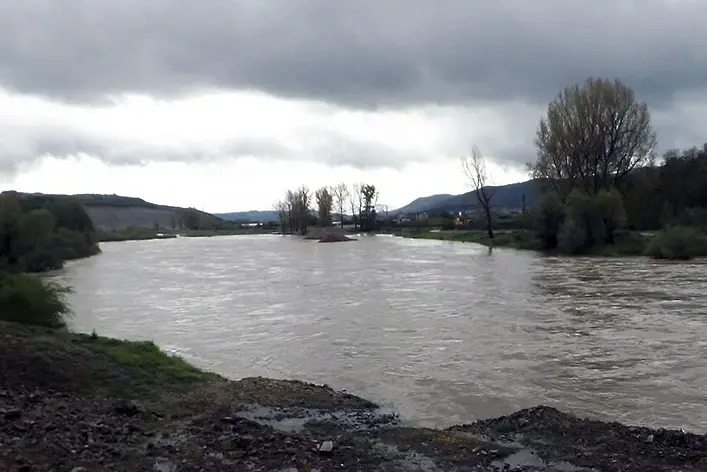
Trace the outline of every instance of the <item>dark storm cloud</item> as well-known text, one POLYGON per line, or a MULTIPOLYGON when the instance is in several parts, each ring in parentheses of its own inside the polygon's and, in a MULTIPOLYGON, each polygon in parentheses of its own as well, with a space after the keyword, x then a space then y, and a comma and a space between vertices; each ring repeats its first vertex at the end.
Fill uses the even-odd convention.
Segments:
POLYGON ((477 0, 360 0, 344 2, 325 0, 212 0, 205 2, 194 0, 26 0, 0 2, 0 85, 11 90, 73 101, 102 101, 106 96, 128 91, 168 96, 210 87, 260 90, 279 96, 310 98, 357 107, 414 105, 424 103, 460 103, 521 99, 545 104, 561 87, 591 75, 620 77, 658 107, 677 91, 707 84, 707 31, 702 24, 707 15, 707 2, 683 0, 599 0, 579 2, 563 0, 477 0))

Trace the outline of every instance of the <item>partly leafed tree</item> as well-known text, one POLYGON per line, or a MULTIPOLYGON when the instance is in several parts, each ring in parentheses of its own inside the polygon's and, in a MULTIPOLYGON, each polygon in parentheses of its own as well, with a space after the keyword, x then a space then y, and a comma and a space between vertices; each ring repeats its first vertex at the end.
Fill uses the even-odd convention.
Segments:
POLYGON ((331 190, 327 187, 322 187, 315 192, 315 200, 316 200, 319 225, 323 227, 330 226, 332 222, 331 215, 333 204, 333 196, 331 190))
POLYGON ((342 229, 344 225, 344 215, 346 204, 348 200, 349 196, 349 188, 347 184, 342 182, 332 188, 333 199, 335 208, 338 212, 340 220, 340 225, 342 229))
POLYGON ((593 196, 601 189, 621 186, 627 176, 635 169, 653 163, 656 137, 651 126, 648 108, 645 102, 637 102, 633 90, 618 80, 613 80, 590 78, 583 83, 566 88, 549 104, 546 116, 542 118, 537 130, 536 145, 538 153, 537 160, 528 166, 533 177, 550 186, 564 200, 575 187, 593 196))
POLYGON ((376 187, 373 185, 365 184, 360 186, 360 201, 361 209, 359 213, 360 226, 363 231, 369 232, 373 230, 375 225, 376 215, 375 206, 377 202, 378 194, 376 187))
POLYGON ((484 157, 478 147, 474 146, 470 155, 462 157, 462 168, 465 175, 469 180, 471 186, 476 195, 479 204, 483 212, 489 239, 493 242, 494 236, 491 204, 493 196, 493 189, 488 187, 486 166, 484 157))

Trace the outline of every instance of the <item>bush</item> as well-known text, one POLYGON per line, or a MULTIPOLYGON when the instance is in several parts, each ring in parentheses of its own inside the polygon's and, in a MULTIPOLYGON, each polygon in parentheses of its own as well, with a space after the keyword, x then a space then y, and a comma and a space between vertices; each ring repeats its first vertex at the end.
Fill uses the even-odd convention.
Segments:
POLYGON ((24 269, 28 272, 34 272, 36 273, 62 269, 63 264, 62 260, 48 248, 39 248, 24 256, 24 269))
POLYGON ((550 193, 544 196, 540 201, 537 210, 535 210, 535 219, 539 238, 543 249, 554 249, 558 244, 558 235, 565 217, 563 206, 556 194, 550 193))
POLYGON ((0 320, 25 324, 43 326, 53 328, 66 328, 66 322, 72 313, 65 296, 71 292, 69 288, 52 281, 43 279, 36 275, 23 273, 21 274, 6 274, 0 275, 0 320))
POLYGON ((664 259, 687 260, 696 257, 702 257, 707 256, 707 239, 705 235, 691 228, 676 226, 660 232, 650 242, 645 252, 646 255, 657 259, 664 259))
POLYGON ((587 228, 575 219, 567 219, 561 226, 558 238, 558 248, 569 254, 575 255, 585 253, 590 246, 587 240, 587 228))

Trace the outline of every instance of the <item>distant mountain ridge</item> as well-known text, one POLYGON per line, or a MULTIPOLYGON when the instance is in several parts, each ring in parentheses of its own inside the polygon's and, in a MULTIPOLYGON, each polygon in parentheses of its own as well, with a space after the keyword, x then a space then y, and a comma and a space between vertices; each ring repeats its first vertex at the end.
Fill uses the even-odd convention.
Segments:
MULTIPOLYGON (((33 198, 49 197, 56 198, 70 198, 77 200, 85 206, 96 227, 106 230, 119 230, 130 226, 150 228, 157 224, 163 228, 171 228, 174 217, 178 219, 187 208, 155 204, 136 197, 129 197, 116 195, 94 194, 77 194, 73 195, 30 193, 9 191, 4 193, 11 193, 22 197, 33 198)), ((217 217, 212 214, 196 210, 206 222, 210 219, 220 221, 217 217)))
MULTIPOLYGON (((403 214, 423 212, 433 213, 444 212, 458 212, 478 208, 478 201, 474 190, 460 195, 435 195, 417 198, 405 206, 391 212, 391 214, 403 214)), ((499 186, 488 186, 493 192, 493 197, 491 203, 493 208, 521 208, 524 194, 527 207, 533 206, 537 200, 539 194, 538 183, 534 180, 499 186)))
POLYGON ((276 211, 260 210, 252 210, 248 211, 235 212, 223 213, 214 213, 215 216, 228 221, 240 221, 259 222, 263 223, 271 221, 279 221, 279 215, 276 211))
MULTIPOLYGON (((390 211, 391 215, 425 212, 431 213, 448 211, 455 212, 478 208, 478 202, 474 191, 458 195, 448 194, 438 194, 417 198, 399 209, 390 211)), ((494 192, 492 206, 496 208, 521 208, 523 201, 523 195, 525 195, 527 207, 533 206, 537 200, 539 193, 537 188, 538 184, 534 179, 528 181, 499 186, 491 186, 494 192)), ((247 211, 220 213, 215 213, 214 216, 230 221, 245 221, 258 222, 279 221, 278 212, 265 210, 251 210, 247 211)))
POLYGON ((417 198, 403 207, 390 213, 415 213, 428 211, 428 209, 456 196, 452 194, 436 194, 430 196, 417 198))

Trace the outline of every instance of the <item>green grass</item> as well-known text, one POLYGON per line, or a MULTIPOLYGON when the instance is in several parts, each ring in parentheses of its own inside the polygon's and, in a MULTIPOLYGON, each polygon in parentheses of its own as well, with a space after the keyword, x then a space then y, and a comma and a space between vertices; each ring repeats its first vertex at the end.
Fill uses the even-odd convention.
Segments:
POLYGON ((186 230, 180 231, 180 235, 186 237, 213 237, 222 236, 243 235, 266 234, 272 233, 273 229, 253 228, 234 228, 230 229, 214 229, 192 230, 186 230))
POLYGON ((27 385, 32 385, 85 395, 159 401, 166 394, 186 393, 218 378, 216 375, 203 372, 182 359, 163 352, 152 342, 142 341, 124 341, 92 335, 79 334, 33 326, 25 326, 14 323, 0 322, 0 362, 6 366, 4 371, 21 376, 20 381, 27 385))
POLYGON ((209 237, 239 235, 260 234, 267 234, 273 231, 260 228, 238 228, 189 230, 185 229, 172 231, 173 230, 164 230, 156 231, 152 228, 130 227, 124 229, 112 231, 102 230, 98 231, 98 237, 100 242, 111 242, 134 241, 161 239, 172 239, 178 236, 187 237, 209 237))
POLYGON ((130 241, 141 240, 164 239, 177 237, 172 234, 166 234, 156 231, 152 228, 129 227, 122 230, 109 231, 105 230, 98 230, 98 238, 100 242, 109 242, 130 241))

